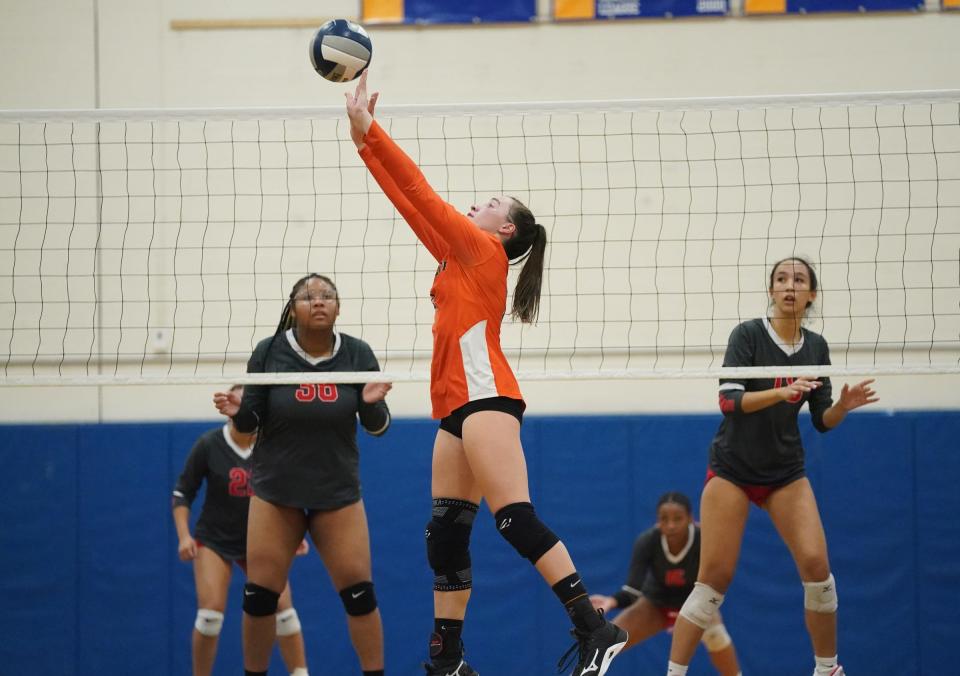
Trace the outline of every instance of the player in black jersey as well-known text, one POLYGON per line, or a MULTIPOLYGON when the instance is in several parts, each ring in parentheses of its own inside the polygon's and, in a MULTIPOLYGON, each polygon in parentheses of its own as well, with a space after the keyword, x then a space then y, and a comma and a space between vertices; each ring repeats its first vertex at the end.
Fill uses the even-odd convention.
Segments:
MULTIPOLYGON (((871 379, 843 388, 836 404, 832 401, 830 379, 795 378, 720 379, 719 405, 725 416, 711 446, 709 468, 701 502, 702 543, 700 568, 694 589, 683 605, 673 635, 668 676, 684 676, 698 640, 719 607, 735 571, 750 501, 766 509, 793 557, 803 583, 806 624, 815 652, 815 676, 843 676, 837 660, 836 623, 837 595, 828 560, 825 535, 812 489, 804 473, 804 454, 796 416, 807 401, 815 429, 823 433, 839 425, 850 411, 877 401, 871 379)), ((728 367, 830 365, 828 345, 822 336, 802 327, 802 323, 817 294, 817 277, 810 263, 793 256, 776 263, 771 272, 768 290, 771 301, 770 316, 741 323, 731 333, 723 366, 728 367)))
MULTIPOLYGON (((244 658, 246 675, 266 674, 275 627, 273 618, 298 543, 308 531, 344 604, 351 639, 365 676, 382 676, 384 667, 382 624, 374 593, 368 527, 360 490, 359 453, 356 438, 357 418, 368 433, 381 436, 390 425, 390 414, 384 399, 391 386, 387 383, 247 386, 242 398, 230 393, 216 393, 214 403, 243 432, 260 431, 252 459, 252 482, 254 493, 250 505, 247 556, 249 574, 244 593, 244 658)), ((379 365, 368 343, 335 330, 335 323, 340 311, 340 298, 332 279, 312 273, 295 282, 274 335, 258 343, 248 363, 248 372, 321 373, 339 371, 379 371, 379 365)))
MULTIPOLYGON (((627 649, 664 630, 671 631, 683 602, 693 589, 700 560, 700 529, 694 522, 690 499, 681 493, 669 492, 659 498, 656 510, 657 524, 643 533, 635 541, 626 584, 612 596, 594 595, 589 597, 596 608, 607 614, 619 609, 623 610, 612 622, 628 631, 627 649)), ((722 676, 739 676, 740 669, 732 641, 718 613, 701 638, 713 664, 722 676)))
MULTIPOLYGON (((187 459, 173 492, 173 517, 179 541, 178 550, 180 560, 193 562, 198 608, 192 639, 193 676, 208 676, 212 673, 234 562, 246 573, 247 514, 250 494, 250 458, 256 435, 239 433, 230 421, 222 426, 208 431, 198 438, 187 459), (189 529, 190 508, 204 480, 207 484, 206 496, 192 536, 189 529)), ((280 651, 291 676, 308 676, 300 623, 292 603, 290 588, 286 585, 279 600, 276 627, 280 651)), ((234 386, 231 391, 242 394, 242 386, 234 386)))

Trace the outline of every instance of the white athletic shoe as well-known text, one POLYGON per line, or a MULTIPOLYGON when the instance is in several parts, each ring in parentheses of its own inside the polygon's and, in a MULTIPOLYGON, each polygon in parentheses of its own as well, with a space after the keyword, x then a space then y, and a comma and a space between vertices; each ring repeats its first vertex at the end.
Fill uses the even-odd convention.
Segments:
MULTIPOLYGON (((828 676, 845 676, 845 673, 841 665, 837 665, 830 671, 828 676)), ((822 676, 822 674, 819 674, 815 668, 812 676, 822 676)))

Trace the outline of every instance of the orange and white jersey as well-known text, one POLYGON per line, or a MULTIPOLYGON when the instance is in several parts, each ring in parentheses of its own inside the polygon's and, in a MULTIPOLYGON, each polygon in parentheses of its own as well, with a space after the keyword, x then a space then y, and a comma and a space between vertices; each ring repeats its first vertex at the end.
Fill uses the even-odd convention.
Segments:
POLYGON ((436 309, 433 327, 433 352, 431 368, 432 417, 441 419, 470 401, 499 396, 522 399, 518 384, 500 346, 500 329, 506 306, 508 259, 499 238, 478 228, 476 224, 437 195, 416 165, 375 121, 367 134, 360 155, 387 196, 439 264, 431 291, 431 298, 436 309))

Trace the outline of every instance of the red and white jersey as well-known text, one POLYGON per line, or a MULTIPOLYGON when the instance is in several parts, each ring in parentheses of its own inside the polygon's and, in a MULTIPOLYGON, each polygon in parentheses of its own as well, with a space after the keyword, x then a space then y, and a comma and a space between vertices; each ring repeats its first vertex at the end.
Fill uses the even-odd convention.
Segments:
POLYGON ((499 237, 482 230, 471 220, 442 199, 429 185, 417 166, 375 121, 367 134, 360 155, 387 196, 439 264, 431 291, 431 298, 436 309, 433 327, 433 352, 431 368, 432 417, 441 419, 470 401, 499 396, 522 399, 516 379, 500 345, 500 331, 506 305, 508 260, 499 237))

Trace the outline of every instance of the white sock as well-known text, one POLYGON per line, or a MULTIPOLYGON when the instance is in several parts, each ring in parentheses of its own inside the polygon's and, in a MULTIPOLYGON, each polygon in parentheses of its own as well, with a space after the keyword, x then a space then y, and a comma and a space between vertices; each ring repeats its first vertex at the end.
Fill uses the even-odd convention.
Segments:
POLYGON ((290 676, 309 676, 307 669, 303 667, 298 667, 291 672, 290 676))
POLYGON ((686 676, 688 670, 688 666, 680 665, 670 661, 668 664, 667 676, 686 676))
POLYGON ((829 676, 838 663, 838 656, 835 655, 831 657, 825 657, 815 656, 815 675, 819 676, 822 675, 829 676))

